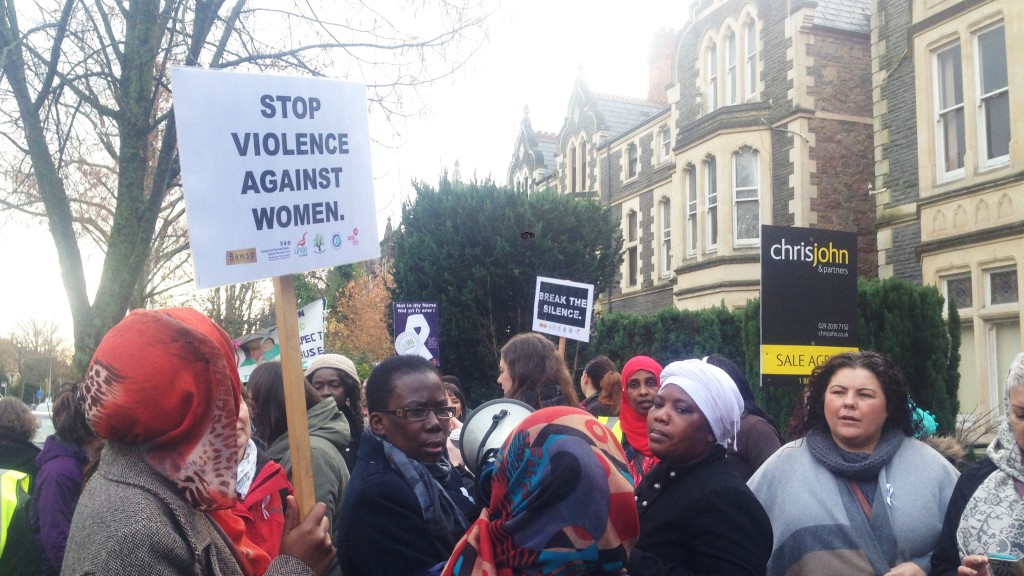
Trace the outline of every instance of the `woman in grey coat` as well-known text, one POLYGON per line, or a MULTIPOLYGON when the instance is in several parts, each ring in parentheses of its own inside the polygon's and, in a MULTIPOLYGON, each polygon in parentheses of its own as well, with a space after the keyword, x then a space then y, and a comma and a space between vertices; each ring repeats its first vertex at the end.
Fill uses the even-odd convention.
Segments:
MULTIPOLYGON (((90 574, 147 575, 255 575, 256 553, 233 522, 230 507, 234 500, 238 452, 235 426, 239 409, 241 387, 230 337, 210 320, 193 309, 135 310, 108 332, 97 349, 80 392, 90 426, 107 442, 97 471, 85 487, 73 519, 62 573, 69 576, 90 574)), ((335 554, 329 535, 325 504, 317 504, 300 525, 295 498, 291 497, 279 555, 263 572, 269 576, 323 574, 335 554)))

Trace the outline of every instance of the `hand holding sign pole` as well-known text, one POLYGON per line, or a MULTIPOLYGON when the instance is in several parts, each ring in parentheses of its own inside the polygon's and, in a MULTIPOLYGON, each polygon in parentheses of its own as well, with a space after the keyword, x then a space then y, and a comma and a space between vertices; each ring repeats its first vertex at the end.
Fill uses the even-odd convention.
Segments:
POLYGON ((368 120, 364 85, 342 81, 178 67, 171 72, 178 143, 196 284, 201 289, 273 277, 292 464, 292 480, 302 517, 313 507, 314 494, 293 274, 380 257, 378 243, 359 241, 359 237, 376 239, 376 214, 369 149, 368 120))

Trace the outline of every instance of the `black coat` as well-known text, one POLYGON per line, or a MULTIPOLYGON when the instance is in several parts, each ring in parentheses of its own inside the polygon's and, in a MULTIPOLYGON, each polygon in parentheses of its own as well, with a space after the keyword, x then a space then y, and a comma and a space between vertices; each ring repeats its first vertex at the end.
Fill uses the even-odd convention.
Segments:
MULTIPOLYGON (((344 495, 336 537, 342 573, 346 576, 413 576, 425 573, 437 564, 448 560, 452 549, 442 550, 432 537, 424 521, 420 506, 412 489, 405 481, 401 474, 386 461, 382 441, 367 429, 361 439, 357 462, 344 495)), ((466 517, 467 526, 474 521, 480 509, 465 488, 458 472, 454 472, 444 487, 445 491, 466 517)))
POLYGON ((0 469, 15 470, 26 473, 34 478, 37 473, 37 467, 36 458, 40 452, 40 448, 34 444, 23 440, 6 437, 0 437, 0 469))
POLYGON ((685 466, 662 461, 647 474, 636 492, 640 524, 640 534, 628 566, 630 576, 707 574, 738 575, 764 575, 772 551, 773 535, 769 518, 760 503, 725 458, 725 449, 717 444, 709 454, 696 463, 685 466))

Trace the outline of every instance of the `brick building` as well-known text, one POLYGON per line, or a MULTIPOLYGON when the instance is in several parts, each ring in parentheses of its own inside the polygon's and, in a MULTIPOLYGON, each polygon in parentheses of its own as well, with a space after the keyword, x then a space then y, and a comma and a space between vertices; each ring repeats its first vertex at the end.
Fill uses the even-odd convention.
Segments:
MULTIPOLYGON (((793 225, 858 233, 860 275, 873 278, 878 272, 874 229, 875 205, 870 193, 873 177, 873 144, 869 0, 697 0, 681 32, 664 30, 654 38, 649 56, 649 93, 646 102, 589 93, 582 79, 577 81, 563 126, 558 133, 552 186, 566 193, 595 193, 621 221, 625 253, 618 284, 600 297, 602 306, 609 311, 650 312, 669 306, 692 309, 721 305, 740 307, 759 295, 760 224, 793 225)), ((521 182, 527 164, 513 160, 509 182, 521 182)), ((530 138, 521 136, 517 146, 517 155, 530 138)))
POLYGON ((1022 117, 1011 112, 1024 108, 1024 69, 1019 62, 1024 35, 1024 4, 1017 0, 874 0, 872 9, 873 85, 875 120, 875 190, 879 275, 934 285, 957 302, 962 325, 960 405, 962 414, 981 414, 995 409, 1002 414, 1005 379, 1009 364, 1022 347, 1022 318, 1024 311, 1017 274, 1024 261, 1024 149, 1022 117))

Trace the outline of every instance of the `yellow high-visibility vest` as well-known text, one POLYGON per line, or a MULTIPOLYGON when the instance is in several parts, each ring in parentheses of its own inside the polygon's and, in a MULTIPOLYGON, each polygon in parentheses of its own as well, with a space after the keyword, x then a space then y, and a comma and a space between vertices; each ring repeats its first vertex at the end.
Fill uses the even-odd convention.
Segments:
POLYGON ((611 430, 614 437, 621 442, 623 437, 619 416, 602 416, 597 418, 600 422, 606 426, 611 430))
POLYGON ((0 556, 5 548, 9 526, 19 503, 24 501, 31 493, 31 477, 23 471, 0 469, 0 556))

